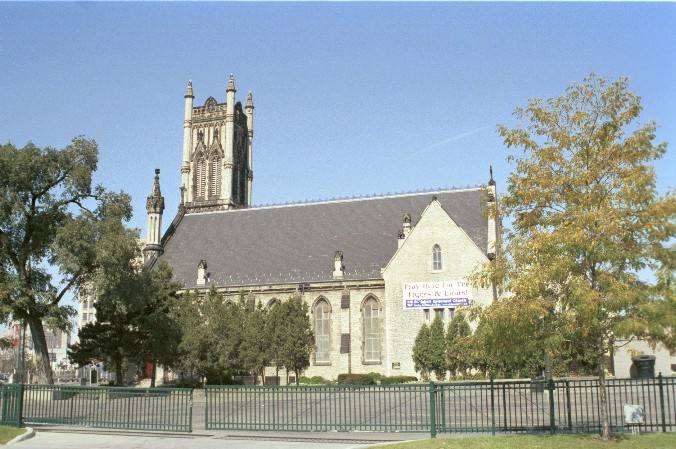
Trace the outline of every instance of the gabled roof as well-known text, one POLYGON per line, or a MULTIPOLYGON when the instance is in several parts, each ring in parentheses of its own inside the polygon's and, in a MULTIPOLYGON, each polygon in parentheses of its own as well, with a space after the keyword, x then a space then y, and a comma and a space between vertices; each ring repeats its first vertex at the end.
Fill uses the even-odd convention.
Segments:
POLYGON ((334 256, 336 250, 343 251, 345 270, 344 279, 382 279, 381 272, 395 252, 403 214, 410 213, 413 224, 417 223, 422 212, 435 196, 448 214, 470 237, 485 254, 487 244, 487 220, 484 213, 482 188, 451 190, 278 206, 271 206, 184 215, 164 241, 165 252, 160 259, 165 261, 172 267, 175 277, 188 288, 194 288, 199 260, 206 260, 211 281, 218 286, 230 286, 327 281, 333 280, 334 256))

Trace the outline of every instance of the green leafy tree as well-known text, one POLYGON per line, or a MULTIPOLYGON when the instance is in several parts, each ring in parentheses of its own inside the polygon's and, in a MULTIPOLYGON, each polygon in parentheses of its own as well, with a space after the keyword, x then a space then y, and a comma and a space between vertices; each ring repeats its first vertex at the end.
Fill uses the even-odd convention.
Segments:
POLYGON ((265 337, 269 343, 266 349, 267 354, 267 358, 276 369, 276 374, 277 382, 279 382, 279 370, 284 367, 281 351, 284 339, 286 326, 285 317, 285 309, 280 303, 275 302, 270 309, 267 316, 265 331, 265 337))
POLYGON ((193 292, 188 292, 181 295, 174 304, 171 311, 172 318, 176 321, 182 337, 178 346, 178 360, 175 366, 183 375, 191 378, 197 376, 202 380, 206 379, 211 382, 220 383, 216 378, 220 376, 221 368, 219 355, 216 348, 218 343, 218 336, 213 333, 214 329, 220 326, 218 322, 223 319, 228 311, 222 297, 214 292, 207 295, 199 295, 193 292))
POLYGON ((471 343, 471 329, 469 324, 462 313, 456 313, 449 324, 446 334, 446 358, 447 366, 451 376, 461 375, 465 375, 467 371, 472 366, 471 343))
POLYGON ((435 316, 435 317, 430 326, 429 355, 429 370, 435 373, 437 380, 444 380, 446 376, 446 340, 443 322, 440 316, 435 316))
POLYGON ((255 376, 261 375, 261 383, 265 382, 264 373, 264 368, 269 365, 270 355, 269 347, 271 343, 268 339, 266 333, 266 324, 268 316, 267 311, 260 303, 254 307, 248 306, 246 311, 242 333, 242 341, 240 353, 242 364, 242 368, 249 372, 255 376))
POLYGON ((429 379, 431 362, 430 361, 430 329, 427 324, 423 324, 420 329, 416 337, 412 351, 412 357, 416 371, 421 372, 421 377, 425 380, 429 379))
POLYGON ((298 384, 300 375, 310 364, 310 356, 314 348, 314 337, 309 317, 309 306, 298 296, 294 296, 276 307, 282 307, 282 312, 286 327, 283 333, 279 350, 280 360, 288 371, 293 371, 296 376, 296 384, 298 384))
POLYGON ((509 176, 507 192, 501 199, 503 213, 512 219, 512 231, 507 234, 505 250, 483 279, 502 281, 502 288, 512 293, 515 307, 528 307, 524 319, 531 320, 539 315, 544 324, 543 346, 553 359, 560 347, 584 345, 594 354, 599 378, 599 403, 603 438, 609 437, 605 375, 605 357, 617 337, 639 337, 663 342, 673 350, 673 324, 676 320, 673 294, 658 283, 647 282, 638 275, 643 270, 674 271, 674 253, 666 244, 674 237, 676 202, 674 195, 660 197, 656 190, 653 163, 665 154, 666 144, 654 144, 656 124, 636 124, 642 108, 639 97, 627 90, 627 79, 610 82, 592 75, 579 84, 571 85, 563 96, 546 100, 534 99, 514 114, 522 122, 512 129, 501 125, 499 131, 507 147, 521 149, 507 158, 515 164, 515 171, 509 176), (566 342, 565 337, 575 334, 579 340, 566 342))
POLYGON ((140 335, 142 353, 149 357, 153 365, 153 371, 151 381, 151 387, 155 386, 156 368, 158 364, 169 367, 177 363, 178 355, 178 346, 180 342, 181 335, 179 327, 171 314, 171 309, 176 300, 176 291, 182 286, 173 279, 171 268, 165 262, 161 261, 150 270, 144 269, 138 273, 143 288, 139 293, 143 294, 142 301, 141 314, 135 318, 140 335))
POLYGON ((21 149, 9 144, 0 146, 0 288, 0 318, 6 322, 11 319, 25 322, 30 328, 34 346, 46 382, 53 383, 43 324, 44 320, 52 327, 67 330, 69 319, 75 312, 72 308, 61 304, 62 299, 70 292, 76 290, 95 269, 95 243, 105 229, 103 222, 129 219, 131 212, 127 195, 107 193, 101 186, 92 187, 92 175, 97 168, 98 148, 94 140, 78 137, 63 149, 41 148, 29 143, 21 149), (49 266, 57 268, 63 278, 62 283, 54 282, 49 266))
POLYGON ((161 261, 153 269, 143 266, 137 230, 128 229, 119 221, 106 222, 107 230, 96 243, 95 262, 97 269, 90 278, 88 287, 95 299, 96 323, 91 323, 81 328, 79 342, 70 348, 69 355, 72 361, 81 365, 102 360, 115 367, 117 384, 124 385, 123 366, 128 363, 144 364, 148 360, 152 361, 154 366, 158 363, 169 365, 177 358, 176 348, 181 337, 176 324, 169 313, 176 291, 181 286, 173 281, 170 267, 161 261))

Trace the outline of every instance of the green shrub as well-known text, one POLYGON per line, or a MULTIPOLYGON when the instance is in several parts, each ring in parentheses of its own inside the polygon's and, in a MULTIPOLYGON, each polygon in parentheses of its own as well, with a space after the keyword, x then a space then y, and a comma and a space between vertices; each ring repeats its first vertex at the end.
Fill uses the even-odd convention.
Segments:
POLYGON ((411 382, 416 382, 418 379, 414 376, 405 376, 401 375, 403 376, 398 376, 382 377, 380 381, 381 385, 392 384, 399 384, 411 382))
POLYGON ((320 376, 316 376, 310 377, 301 376, 299 379, 299 383, 302 384, 316 385, 331 384, 332 382, 320 376))
POLYGON ((368 374, 342 374, 338 375, 337 383, 340 384, 365 385, 373 385, 377 384, 376 376, 371 375, 377 373, 370 373, 368 374))

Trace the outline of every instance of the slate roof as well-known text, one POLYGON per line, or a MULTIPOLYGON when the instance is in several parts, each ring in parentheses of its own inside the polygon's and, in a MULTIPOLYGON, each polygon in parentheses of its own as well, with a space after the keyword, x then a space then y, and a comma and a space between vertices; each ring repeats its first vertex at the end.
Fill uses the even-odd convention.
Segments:
POLYGON ((355 199, 189 214, 184 215, 173 231, 165 236, 165 251, 161 258, 171 266, 175 277, 188 288, 195 287, 197 265, 201 259, 206 259, 211 280, 218 286, 229 286, 326 281, 333 280, 334 254, 337 249, 343 252, 345 269, 344 279, 382 279, 381 272, 396 251, 398 234, 404 213, 409 213, 415 226, 424 209, 436 196, 443 208, 485 254, 487 244, 487 221, 484 215, 482 188, 476 188, 437 191, 355 199))

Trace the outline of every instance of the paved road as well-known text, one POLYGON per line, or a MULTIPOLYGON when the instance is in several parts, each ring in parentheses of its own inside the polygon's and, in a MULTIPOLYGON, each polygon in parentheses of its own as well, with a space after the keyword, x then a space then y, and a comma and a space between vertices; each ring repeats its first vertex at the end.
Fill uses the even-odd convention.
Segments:
POLYGON ((329 441, 325 434, 319 439, 312 439, 306 436, 303 441, 290 441, 286 439, 277 439, 273 436, 269 436, 265 439, 237 439, 224 435, 161 436, 155 435, 127 435, 100 433, 82 433, 46 431, 38 430, 33 438, 13 445, 18 449, 176 449, 268 449, 272 448, 279 449, 343 449, 364 448, 370 446, 362 441, 329 441))

